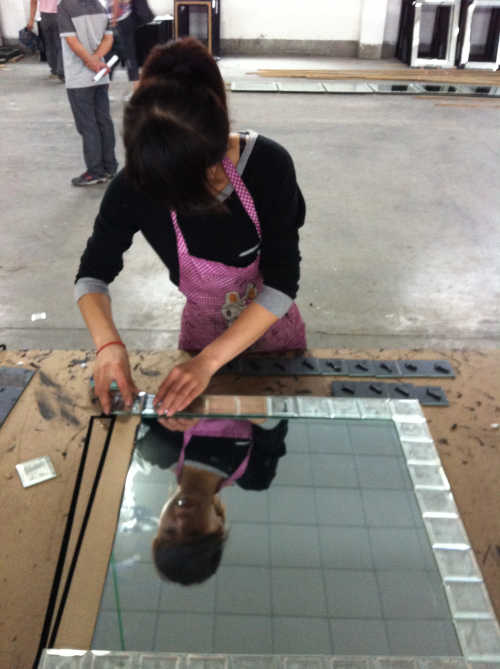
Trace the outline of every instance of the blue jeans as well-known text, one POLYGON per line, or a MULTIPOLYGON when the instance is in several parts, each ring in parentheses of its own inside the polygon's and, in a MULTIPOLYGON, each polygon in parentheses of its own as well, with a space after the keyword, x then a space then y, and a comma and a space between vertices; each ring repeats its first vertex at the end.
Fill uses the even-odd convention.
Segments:
POLYGON ((92 176, 99 177, 115 172, 118 164, 115 155, 115 134, 110 112, 108 93, 108 84, 82 88, 66 89, 75 121, 77 130, 82 137, 84 158, 87 170, 92 176))

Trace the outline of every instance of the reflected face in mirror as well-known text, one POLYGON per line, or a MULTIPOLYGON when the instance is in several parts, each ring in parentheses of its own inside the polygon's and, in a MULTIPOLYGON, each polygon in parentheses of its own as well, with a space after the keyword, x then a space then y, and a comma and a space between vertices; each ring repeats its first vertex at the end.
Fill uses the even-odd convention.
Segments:
POLYGON ((177 481, 177 485, 164 504, 160 515, 158 531, 152 545, 153 558, 159 577, 185 585, 200 583, 209 578, 219 566, 227 537, 226 510, 218 494, 222 489, 235 483, 244 490, 266 490, 274 478, 279 460, 286 452, 284 441, 287 431, 287 421, 278 421, 264 427, 258 419, 251 421, 243 419, 208 419, 161 419, 157 421, 148 421, 137 444, 143 458, 164 468, 168 468, 177 481))
POLYGON ((168 499, 161 512, 158 532, 152 546, 154 561, 160 577, 185 585, 189 585, 203 582, 213 574, 219 565, 227 535, 225 529, 225 509, 216 493, 221 479, 219 475, 185 464, 177 488, 168 499))
POLYGON ((163 537, 172 543, 185 543, 198 538, 204 535, 224 532, 225 522, 225 508, 218 495, 204 494, 196 490, 184 491, 180 485, 172 496, 168 499, 161 512, 158 535, 163 537))

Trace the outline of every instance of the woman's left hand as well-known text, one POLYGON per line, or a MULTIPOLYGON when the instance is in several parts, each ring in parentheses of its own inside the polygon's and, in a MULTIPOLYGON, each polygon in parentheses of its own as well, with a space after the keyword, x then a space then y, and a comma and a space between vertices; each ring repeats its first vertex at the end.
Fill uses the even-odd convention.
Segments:
POLYGON ((201 355, 198 355, 191 360, 180 364, 173 368, 161 385, 155 397, 155 407, 158 414, 163 414, 171 417, 177 412, 182 410, 186 407, 199 395, 206 389, 215 371, 212 367, 201 355))

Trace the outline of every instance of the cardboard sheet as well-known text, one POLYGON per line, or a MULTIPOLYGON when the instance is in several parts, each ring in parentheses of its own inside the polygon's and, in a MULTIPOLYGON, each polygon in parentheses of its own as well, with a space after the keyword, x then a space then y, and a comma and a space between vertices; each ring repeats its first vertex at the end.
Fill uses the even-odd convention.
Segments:
MULTIPOLYGON (((62 648, 87 649, 90 647, 110 558, 121 501, 123 486, 127 473, 133 449, 135 431, 140 419, 136 417, 119 417, 114 425, 108 450, 91 510, 89 519, 78 556, 70 587, 57 634, 51 648, 62 648)), ((74 557, 69 553, 68 558, 74 557)))
POLYGON ((65 546, 61 545, 61 552, 59 556, 60 564, 60 574, 54 569, 55 575, 53 587, 58 589, 53 591, 55 596, 53 606, 49 603, 46 639, 50 642, 43 645, 52 645, 51 640, 55 634, 55 627, 59 622, 59 614, 63 607, 61 601, 65 593, 66 585, 71 583, 70 572, 72 565, 72 559, 77 551, 77 546, 87 510, 93 487, 98 481, 98 471, 101 460, 104 456, 105 447, 113 427, 113 420, 109 418, 90 420, 89 425, 89 438, 86 453, 82 453, 79 465, 81 469, 81 479, 75 481, 75 487, 73 501, 75 502, 74 509, 70 509, 70 514, 66 519, 65 533, 68 532, 67 542, 65 546))

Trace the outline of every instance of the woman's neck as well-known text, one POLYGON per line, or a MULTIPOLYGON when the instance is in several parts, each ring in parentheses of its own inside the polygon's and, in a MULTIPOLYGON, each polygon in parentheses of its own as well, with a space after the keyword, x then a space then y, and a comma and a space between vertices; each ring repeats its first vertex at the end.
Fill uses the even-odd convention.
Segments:
POLYGON ((225 478, 217 473, 201 469, 185 464, 182 469, 181 478, 179 482, 179 486, 185 494, 193 493, 198 494, 207 495, 216 493, 220 484, 225 478))
MULTIPOLYGON (((219 194, 227 185, 229 181, 224 169, 222 163, 218 163, 215 167, 210 170, 209 178, 212 188, 219 194)), ((239 163, 240 155, 239 134, 233 133, 229 135, 228 149, 225 157, 229 159, 235 166, 239 163)))

